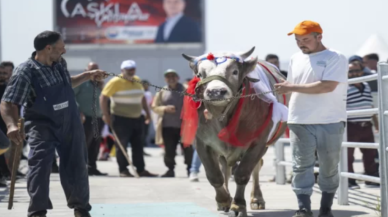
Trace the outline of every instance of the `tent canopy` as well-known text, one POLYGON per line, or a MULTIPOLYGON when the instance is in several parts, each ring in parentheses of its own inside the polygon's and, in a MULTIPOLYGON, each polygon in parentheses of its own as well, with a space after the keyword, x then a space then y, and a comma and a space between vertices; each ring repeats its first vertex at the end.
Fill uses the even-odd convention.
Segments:
POLYGON ((372 35, 368 38, 357 52, 357 56, 358 55, 362 57, 365 55, 372 53, 377 53, 379 56, 380 61, 387 61, 388 57, 388 46, 385 42, 379 35, 375 34, 373 35, 372 35))

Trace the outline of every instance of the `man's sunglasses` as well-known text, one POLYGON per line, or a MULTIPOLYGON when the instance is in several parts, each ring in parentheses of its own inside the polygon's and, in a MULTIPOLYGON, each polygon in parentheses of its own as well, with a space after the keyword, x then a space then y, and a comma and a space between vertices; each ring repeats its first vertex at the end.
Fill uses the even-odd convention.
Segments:
POLYGON ((355 70, 349 70, 348 72, 349 74, 358 73, 362 72, 362 70, 357 69, 355 70))

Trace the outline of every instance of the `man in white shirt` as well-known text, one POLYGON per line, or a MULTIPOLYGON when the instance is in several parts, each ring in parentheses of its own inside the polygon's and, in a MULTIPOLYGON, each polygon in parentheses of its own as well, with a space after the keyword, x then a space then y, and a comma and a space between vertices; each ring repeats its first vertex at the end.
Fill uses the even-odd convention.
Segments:
POLYGON ((315 153, 317 149, 319 161, 319 176, 318 183, 322 192, 321 204, 319 217, 332 217, 331 208, 334 196, 339 184, 338 165, 345 124, 347 117, 346 110, 348 62, 345 56, 338 52, 327 48, 322 43, 322 29, 318 23, 311 21, 302 21, 288 35, 295 34, 297 45, 302 50, 291 57, 286 83, 275 84, 278 94, 291 93, 288 122, 290 133, 290 139, 293 150, 293 171, 294 175, 292 185, 298 200, 299 209, 293 217, 312 217, 310 197, 315 180, 313 170, 315 159, 315 153))

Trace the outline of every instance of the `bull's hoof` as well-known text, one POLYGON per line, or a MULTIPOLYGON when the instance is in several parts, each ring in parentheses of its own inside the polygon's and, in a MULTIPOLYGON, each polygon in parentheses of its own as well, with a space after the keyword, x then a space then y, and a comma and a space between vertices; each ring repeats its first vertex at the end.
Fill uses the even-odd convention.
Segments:
POLYGON ((251 209, 254 210, 264 210, 265 208, 265 202, 251 202, 251 209))
POLYGON ((217 205, 217 209, 218 211, 229 212, 231 206, 232 200, 232 198, 230 198, 229 201, 225 202, 218 202, 217 205))
POLYGON ((227 216, 232 217, 245 217, 249 216, 247 214, 246 206, 244 205, 243 205, 232 204, 230 210, 229 215, 227 216))

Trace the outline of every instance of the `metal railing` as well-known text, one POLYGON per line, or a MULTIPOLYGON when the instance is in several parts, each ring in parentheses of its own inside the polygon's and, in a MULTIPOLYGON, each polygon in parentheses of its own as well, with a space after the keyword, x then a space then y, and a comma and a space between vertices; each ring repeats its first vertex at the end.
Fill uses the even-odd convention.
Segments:
MULTIPOLYGON (((347 111, 347 116, 370 115, 377 114, 379 118, 379 128, 380 134, 379 143, 347 142, 347 128, 344 132, 344 141, 341 148, 341 157, 339 165, 340 179, 340 184, 337 192, 339 205, 348 205, 348 178, 376 183, 380 183, 381 211, 381 217, 388 217, 388 170, 388 160, 387 162, 388 142, 388 63, 382 61, 378 66, 378 73, 373 75, 365 76, 348 80, 348 84, 352 84, 357 83, 375 80, 378 79, 378 108, 358 110, 347 111), (379 149, 379 177, 357 174, 348 172, 348 168, 347 159, 348 161, 347 150, 348 147, 358 148, 379 149)), ((291 141, 286 138, 280 138, 275 145, 276 161, 276 183, 283 185, 286 183, 286 177, 285 166, 293 166, 293 162, 285 161, 284 152, 284 143, 288 143, 291 141)), ((314 167, 315 172, 319 172, 319 167, 314 167)))

